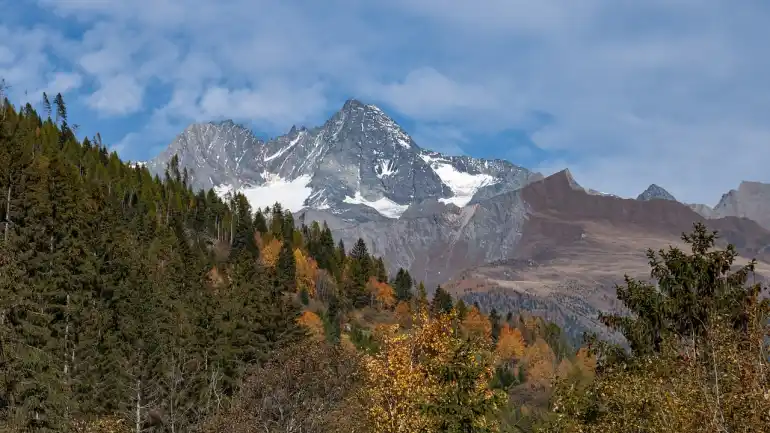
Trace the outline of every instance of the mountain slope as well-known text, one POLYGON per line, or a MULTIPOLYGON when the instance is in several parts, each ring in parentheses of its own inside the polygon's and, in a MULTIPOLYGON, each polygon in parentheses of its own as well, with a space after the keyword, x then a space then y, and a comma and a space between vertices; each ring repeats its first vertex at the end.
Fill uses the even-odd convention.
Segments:
POLYGON ((321 127, 310 129, 293 127, 288 134, 265 142, 255 137, 245 128, 230 121, 191 125, 171 143, 167 149, 146 165, 153 173, 161 174, 173 155, 178 155, 181 168, 188 168, 193 188, 214 188, 221 196, 236 190, 243 192, 255 207, 263 207, 280 201, 293 212, 305 208, 325 210, 348 221, 378 221, 397 218, 405 212, 410 205, 428 200, 435 200, 460 206, 517 189, 543 176, 502 160, 485 160, 462 156, 448 156, 420 148, 402 128, 379 108, 351 99, 321 127))

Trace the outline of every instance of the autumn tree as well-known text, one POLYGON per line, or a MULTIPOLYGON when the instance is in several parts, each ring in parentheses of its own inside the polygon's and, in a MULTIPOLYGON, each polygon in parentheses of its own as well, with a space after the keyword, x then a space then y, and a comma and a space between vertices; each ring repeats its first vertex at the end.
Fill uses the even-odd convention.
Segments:
POLYGON ((489 342, 491 338, 491 325, 487 317, 480 312, 478 308, 472 307, 462 322, 462 327, 468 334, 482 339, 489 342))
POLYGON ((524 356, 526 345, 523 336, 518 328, 513 328, 506 324, 504 324, 501 329, 497 345, 496 344, 495 353, 498 359, 503 362, 507 362, 513 360, 520 360, 524 356))
POLYGON ((278 257, 282 247, 281 241, 277 239, 271 239, 262 249, 260 258, 264 265, 272 268, 276 267, 278 261, 278 257))
POLYGON ((312 258, 308 257, 297 247, 294 251, 294 255, 296 266, 296 286, 298 291, 307 293, 311 297, 316 297, 316 292, 317 266, 315 262, 312 258))
POLYGON ((394 432, 434 431, 459 432, 497 432, 496 413, 506 397, 497 391, 491 391, 487 386, 492 374, 491 357, 486 343, 475 338, 467 339, 458 334, 454 325, 455 318, 451 313, 432 319, 424 308, 413 321, 417 325, 409 332, 403 332, 398 325, 384 328, 381 337, 381 350, 378 354, 366 356, 364 363, 364 397, 368 418, 374 431, 387 433, 394 432))
POLYGON ((395 294, 393 288, 386 282, 382 282, 374 277, 371 277, 367 287, 371 294, 372 300, 376 303, 379 308, 391 308, 395 303, 395 294))
POLYGON ((324 329, 324 325, 322 320, 316 313, 309 311, 304 311, 297 321, 304 326, 309 330, 312 337, 318 340, 322 340, 325 338, 324 329))

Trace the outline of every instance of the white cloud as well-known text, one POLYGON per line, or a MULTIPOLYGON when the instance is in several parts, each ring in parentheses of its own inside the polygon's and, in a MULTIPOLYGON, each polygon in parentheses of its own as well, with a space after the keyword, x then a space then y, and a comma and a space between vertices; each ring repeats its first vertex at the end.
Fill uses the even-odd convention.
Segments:
POLYGON ((141 108, 144 90, 133 76, 119 74, 110 77, 100 83, 100 88, 86 99, 88 105, 100 113, 107 115, 124 115, 133 113, 137 111, 141 108))
POLYGON ((78 89, 82 84, 82 77, 79 73, 65 72, 57 72, 53 73, 45 90, 48 94, 53 95, 60 93, 64 94, 72 90, 78 89))
POLYGON ((276 81, 257 89, 241 89, 231 90, 220 87, 213 87, 206 90, 199 102, 200 111, 203 118, 263 119, 267 122, 282 125, 298 120, 302 121, 313 116, 324 108, 326 103, 321 87, 317 85, 304 89, 291 87, 276 81))
POLYGON ((488 111, 502 108, 501 102, 491 89, 475 83, 461 83, 452 79, 431 67, 422 67, 409 72, 401 82, 374 85, 367 91, 368 95, 378 100, 386 102, 402 113, 418 119, 429 120, 445 119, 459 112, 488 111))
POLYGON ((615 0, 490 0, 476 3, 463 0, 394 0, 389 2, 240 0, 221 1, 207 0, 39 0, 47 8, 89 30, 82 37, 65 38, 42 26, 0 27, 0 75, 12 84, 14 92, 50 87, 55 71, 82 75, 79 87, 70 82, 70 90, 98 88, 83 99, 100 114, 114 116, 143 111, 151 120, 121 142, 126 150, 166 143, 189 122, 230 116, 278 132, 294 123, 320 124, 333 108, 333 102, 352 96, 383 104, 416 123, 413 133, 419 145, 455 152, 476 145, 469 137, 488 136, 515 127, 530 128, 532 112, 547 112, 554 120, 534 133, 533 142, 557 155, 540 165, 546 168, 568 165, 579 181, 594 188, 631 197, 655 181, 682 199, 712 203, 743 178, 770 181, 767 116, 770 111, 770 57, 765 55, 770 5, 759 2, 725 2, 717 0, 648 0, 644 2, 619 2, 615 0), (71 58, 70 70, 60 67, 71 58))

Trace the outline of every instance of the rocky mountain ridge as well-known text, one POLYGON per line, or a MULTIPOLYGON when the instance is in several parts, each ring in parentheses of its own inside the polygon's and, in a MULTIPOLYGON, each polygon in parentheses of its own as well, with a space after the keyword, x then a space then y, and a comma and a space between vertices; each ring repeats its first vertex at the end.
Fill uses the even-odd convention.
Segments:
POLYGON ((322 126, 310 129, 292 127, 288 134, 266 141, 257 138, 247 129, 230 121, 189 125, 158 157, 146 163, 151 172, 161 174, 173 156, 178 155, 180 168, 187 168, 194 188, 213 188, 220 196, 237 190, 245 194, 254 207, 263 207, 279 201, 294 212, 306 208, 323 210, 348 221, 379 221, 398 218, 412 205, 431 200, 460 207, 499 194, 515 190, 543 176, 503 160, 491 160, 460 156, 450 156, 420 148, 396 122, 377 107, 351 99, 322 126))

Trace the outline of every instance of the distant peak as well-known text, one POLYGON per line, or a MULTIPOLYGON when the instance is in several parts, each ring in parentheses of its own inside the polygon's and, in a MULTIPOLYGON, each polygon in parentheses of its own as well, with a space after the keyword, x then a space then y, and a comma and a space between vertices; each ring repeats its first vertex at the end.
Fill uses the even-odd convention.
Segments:
POLYGON ((348 111, 361 108, 364 108, 366 105, 360 101, 354 98, 349 98, 351 99, 346 100, 342 108, 343 111, 348 111))
POLYGON ((675 197, 663 188, 653 183, 643 192, 637 197, 637 201, 638 200, 646 201, 654 199, 662 199, 667 200, 676 201, 675 197))
POLYGON ((378 113, 378 114, 385 115, 384 111, 375 105, 365 103, 359 100, 354 98, 349 98, 344 104, 341 111, 345 112, 349 112, 359 110, 378 113))

